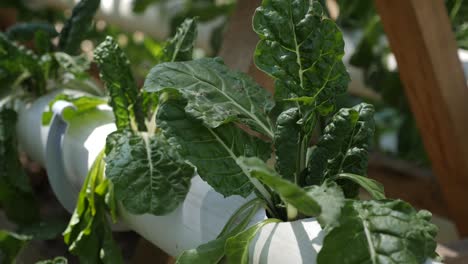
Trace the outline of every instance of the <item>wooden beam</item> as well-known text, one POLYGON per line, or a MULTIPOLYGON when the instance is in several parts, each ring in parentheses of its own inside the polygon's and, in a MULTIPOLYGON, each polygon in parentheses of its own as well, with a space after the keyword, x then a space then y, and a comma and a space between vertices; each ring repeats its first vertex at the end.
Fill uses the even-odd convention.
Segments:
POLYGON ((443 0, 375 0, 377 9, 380 15, 393 52, 397 60, 400 73, 411 108, 414 114, 424 142, 425 147, 432 162, 433 169, 436 175, 449 211, 461 235, 468 236, 468 102, 468 91, 459 59, 457 55, 457 48, 443 0))

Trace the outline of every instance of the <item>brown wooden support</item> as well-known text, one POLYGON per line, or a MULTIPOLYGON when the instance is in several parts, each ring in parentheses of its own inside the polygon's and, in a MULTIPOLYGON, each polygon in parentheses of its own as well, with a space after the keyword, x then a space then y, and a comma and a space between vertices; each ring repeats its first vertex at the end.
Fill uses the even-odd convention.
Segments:
POLYGON ((400 74, 411 107, 422 135, 425 147, 432 162, 432 166, 439 183, 450 214, 462 236, 468 236, 468 90, 460 62, 457 56, 457 47, 443 0, 375 0, 377 9, 380 15, 393 52, 398 62, 400 74))

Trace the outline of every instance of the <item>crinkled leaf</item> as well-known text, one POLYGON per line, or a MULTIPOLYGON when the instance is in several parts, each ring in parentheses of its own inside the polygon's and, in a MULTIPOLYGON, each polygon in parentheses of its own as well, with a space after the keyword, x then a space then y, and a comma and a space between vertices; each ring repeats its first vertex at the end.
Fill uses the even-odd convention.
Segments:
POLYGON ((228 263, 247 264, 249 263, 249 247, 252 240, 256 235, 264 226, 268 224, 281 222, 279 219, 270 218, 258 223, 246 230, 232 237, 227 240, 225 249, 226 253, 226 258, 228 263))
POLYGON ((317 218, 323 229, 324 228, 334 226, 336 225, 340 215, 342 207, 345 205, 345 198, 342 189, 334 182, 327 181, 320 186, 316 185, 306 188, 307 193, 320 205, 321 209, 321 214, 317 218))
POLYGON ((235 212, 217 238, 194 249, 184 251, 177 259, 177 264, 213 264, 220 263, 225 256, 226 244, 227 240, 243 231, 260 208, 260 205, 264 203, 257 198, 245 204, 235 212))
POLYGON ((194 42, 197 36, 197 24, 196 19, 192 19, 188 18, 177 28, 176 35, 165 44, 163 51, 163 61, 167 62, 184 61, 193 60, 193 54, 194 42))
POLYGON ((354 174, 348 173, 342 173, 338 175, 338 178, 349 179, 363 188, 375 199, 385 199, 384 188, 382 184, 372 179, 362 176, 354 174))
POLYGON ((130 212, 136 214, 151 213, 149 214, 160 215, 166 214, 172 211, 184 200, 189 189, 191 179, 194 174, 194 169, 181 158, 175 149, 167 141, 160 133, 153 136, 149 136, 145 133, 135 134, 123 131, 124 132, 115 132, 107 137, 106 151, 107 153, 106 162, 106 177, 113 182, 115 191, 116 197, 124 206, 130 212))
POLYGON ((343 210, 339 222, 339 226, 331 230, 324 238, 323 246, 318 255, 317 264, 353 264, 370 263, 374 264, 389 263, 397 263, 420 264, 430 257, 434 257, 436 245, 435 238, 438 228, 430 222, 431 214, 426 211, 417 211, 408 204, 400 200, 392 201, 387 200, 383 201, 348 201, 343 210))
POLYGON ((274 136, 274 143, 276 158, 276 163, 275 165, 278 172, 282 177, 292 182, 298 183, 298 177, 306 165, 301 163, 301 161, 305 161, 306 147, 301 142, 303 137, 302 128, 298 123, 301 117, 300 112, 298 108, 290 108, 281 113, 278 117, 276 123, 276 128, 274 136))
POLYGON ((0 263, 15 263, 16 256, 20 253, 21 250, 26 244, 29 241, 29 237, 20 235, 4 230, 0 230, 0 263))
POLYGON ((268 167, 266 163, 255 157, 252 158, 240 157, 237 160, 238 165, 243 169, 243 171, 251 177, 259 180, 280 195, 284 202, 293 206, 300 212, 308 216, 318 216, 321 211, 321 207, 312 197, 307 194, 307 192, 294 183, 284 179, 272 169, 268 167))
POLYGON ((108 102, 102 98, 93 96, 86 96, 82 95, 80 96, 64 94, 59 94, 50 102, 47 110, 43 112, 42 117, 42 125, 46 125, 50 124, 53 115, 52 108, 57 101, 61 100, 73 103, 76 109, 71 109, 67 110, 63 114, 65 120, 70 120, 74 117, 85 113, 91 110, 96 109, 97 106, 102 105, 108 102))
POLYGON ((138 90, 130 67, 130 63, 127 57, 118 44, 112 37, 108 36, 105 41, 98 46, 94 52, 94 57, 100 68, 100 76, 106 85, 110 95, 110 100, 109 104, 112 106, 116 120, 117 129, 126 129, 131 128, 132 119, 137 123, 139 131, 145 131, 144 113, 142 107, 137 99, 138 95, 138 90))
POLYGON ((49 39, 56 37, 58 33, 53 25, 48 23, 36 22, 30 23, 18 23, 12 26, 7 29, 6 34, 11 40, 20 41, 29 41, 35 39, 37 32, 41 32, 45 33, 46 38, 49 39))
POLYGON ((60 50, 66 53, 73 55, 77 53, 80 47, 82 41, 90 30, 93 20, 95 14, 100 5, 100 0, 80 0, 73 9, 71 17, 67 20, 61 32, 60 31, 59 43, 58 45, 60 50))
MULTIPOLYGON (((369 144, 373 135, 374 127, 374 122, 373 117, 374 109, 372 105, 362 103, 352 108, 343 108, 334 115, 324 130, 323 134, 312 153, 308 162, 307 174, 305 180, 308 185, 319 184, 324 180, 335 176, 340 173, 351 173, 361 175, 366 175, 367 170, 368 152, 369 144)), ((338 180, 343 187, 346 197, 353 197, 357 195, 359 186, 347 179, 343 180, 338 180)))
MULTIPOLYGON (((28 92, 31 92, 35 95, 41 95, 45 93, 46 85, 46 81, 41 67, 39 63, 39 60, 35 54, 31 51, 22 46, 17 45, 12 42, 2 33, 0 33, 0 73, 3 72, 6 74, 0 74, 1 85, 4 86, 4 82, 10 84, 6 86, 9 89, 16 88, 15 85, 22 84, 29 88, 28 92)), ((10 92, 11 91, 0 91, 0 95, 10 92)))
POLYGON ((68 260, 64 257, 56 257, 56 258, 48 260, 43 260, 36 263, 37 264, 68 264, 68 260))
POLYGON ((39 219, 39 209, 27 176, 23 169, 19 159, 19 154, 17 149, 16 124, 16 120, 17 116, 15 111, 8 109, 4 109, 0 111, 0 201, 8 219, 20 225, 33 223, 39 219))
POLYGON ((213 187, 218 192, 225 196, 236 195, 240 195, 245 197, 250 194, 252 190, 252 186, 248 178, 236 163, 236 158, 242 156, 259 157, 264 160, 268 159, 271 152, 270 145, 257 138, 251 136, 232 123, 225 124, 215 128, 204 126, 202 122, 189 115, 184 111, 185 105, 182 101, 169 100, 160 105, 157 117, 157 122, 164 134, 177 148, 181 156, 195 166, 199 175, 213 187))
POLYGON ((103 151, 96 159, 86 178, 78 197, 77 204, 68 226, 63 234, 65 243, 69 246, 69 251, 78 256, 81 263, 123 264, 123 260, 120 252, 112 237, 112 231, 108 220, 107 213, 110 209, 106 205, 105 197, 112 190, 107 187, 112 183, 107 183, 108 180, 104 178, 104 169, 105 163, 103 159, 103 151))
POLYGON ((156 66, 152 69, 145 81, 144 89, 149 92, 159 92, 168 89, 177 89, 188 102, 185 108, 185 111, 196 118, 200 119, 211 128, 215 128, 232 121, 239 121, 248 125, 252 128, 272 138, 273 134, 267 114, 271 110, 273 103, 268 92, 255 83, 251 78, 242 73, 229 70, 218 58, 204 58, 202 59, 185 62, 164 63, 156 66))
POLYGON ((322 8, 317 1, 303 0, 271 0, 262 2, 262 6, 257 8, 253 20, 254 31, 259 35, 260 40, 255 51, 255 63, 261 70, 274 77, 276 82, 275 96, 279 99, 283 99, 295 97, 311 97, 318 111, 333 108, 335 96, 346 91, 349 78, 342 60, 344 52, 344 43, 341 32, 333 21, 324 17, 322 8))

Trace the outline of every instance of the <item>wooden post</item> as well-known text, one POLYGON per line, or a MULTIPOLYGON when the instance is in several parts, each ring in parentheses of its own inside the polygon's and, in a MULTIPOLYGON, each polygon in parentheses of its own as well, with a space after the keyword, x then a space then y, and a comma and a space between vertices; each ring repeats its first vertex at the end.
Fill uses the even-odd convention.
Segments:
POLYGON ((457 47, 443 0, 375 0, 377 9, 380 15, 393 52, 397 60, 400 73, 411 108, 414 114, 426 148, 430 158, 450 214, 462 236, 468 236, 468 90, 460 62, 457 56, 457 47))

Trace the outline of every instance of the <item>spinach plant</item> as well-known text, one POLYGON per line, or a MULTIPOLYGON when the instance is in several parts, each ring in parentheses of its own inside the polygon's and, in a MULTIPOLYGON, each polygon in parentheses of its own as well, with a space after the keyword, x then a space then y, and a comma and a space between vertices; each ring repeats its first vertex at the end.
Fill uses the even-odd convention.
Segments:
POLYGON ((199 175, 218 192, 226 196, 239 195, 246 197, 253 191, 262 203, 269 218, 244 230, 230 222, 216 240, 184 253, 178 259, 178 263, 217 263, 225 259, 232 263, 248 263, 249 243, 261 227, 269 223, 315 217, 327 234, 317 259, 317 263, 342 263, 344 259, 352 263, 422 263, 426 258, 434 256, 436 227, 429 222, 430 213, 416 210, 403 201, 386 199, 381 185, 365 176, 369 143, 374 131, 373 106, 363 103, 350 108, 335 110, 335 97, 345 92, 350 78, 342 62, 344 44, 341 32, 333 21, 325 17, 322 7, 317 1, 301 0, 264 0, 253 17, 253 27, 260 39, 254 54, 255 65, 276 80, 274 98, 245 74, 229 70, 219 58, 205 58, 191 61, 163 63, 153 67, 143 86, 146 93, 160 96, 156 121, 163 134, 182 157, 195 166, 199 175), (359 200, 358 193, 361 186, 374 198, 368 201, 359 200), (268 165, 267 160, 274 155, 274 166, 268 165), (322 128, 320 120, 327 120, 322 128))
MULTIPOLYGON (((106 146, 106 176, 114 183, 117 200, 130 212, 137 214, 149 213, 158 215, 171 212, 185 197, 190 186, 190 181, 194 173, 194 168, 184 161, 175 149, 170 145, 157 126, 154 119, 158 106, 158 98, 151 94, 144 92, 139 92, 130 71, 128 60, 114 40, 108 38, 95 50, 95 58, 101 70, 101 79, 103 79, 110 94, 110 104, 113 108, 116 123, 118 130, 107 137, 106 146)), ((188 18, 180 27, 173 39, 169 40, 162 55, 161 61, 171 61, 192 59, 193 42, 196 35, 196 24, 194 20, 188 18)))
MULTIPOLYGON (((75 211, 63 236, 71 252, 79 256, 82 263, 124 263, 119 250, 112 238, 111 227, 106 215, 110 214, 112 220, 116 221, 116 204, 120 203, 129 212, 136 214, 149 214, 160 215, 172 212, 184 199, 190 186, 190 181, 194 173, 194 168, 183 160, 176 149, 170 145, 154 121, 158 106, 158 97, 138 89, 130 69, 129 61, 114 39, 108 37, 95 49, 95 59, 100 69, 100 75, 109 93, 109 103, 113 109, 117 130, 107 137, 105 150, 97 158, 80 193, 75 211)), ((175 36, 166 43, 159 61, 175 61, 192 59, 193 43, 196 36, 196 20, 188 19, 180 25, 175 36)), ((73 98, 61 96, 55 100, 66 100, 79 105, 78 111, 85 111, 103 102, 85 96, 73 98)), ((50 113, 45 113, 44 120, 49 119, 50 113)))

